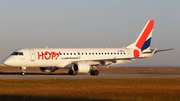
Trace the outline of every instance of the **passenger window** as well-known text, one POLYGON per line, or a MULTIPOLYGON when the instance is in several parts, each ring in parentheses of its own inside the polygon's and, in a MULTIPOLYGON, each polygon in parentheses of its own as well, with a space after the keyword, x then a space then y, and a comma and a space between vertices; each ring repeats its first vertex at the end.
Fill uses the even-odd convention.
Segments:
POLYGON ((98 54, 101 55, 101 53, 98 54))
POLYGON ((80 53, 77 54, 80 55, 80 53))
POLYGON ((97 53, 96 54, 97 56, 97 53))
POLYGON ((62 54, 65 55, 65 53, 62 54))
POLYGON ((88 54, 86 53, 85 53, 86 55, 88 54))
POLYGON ((69 54, 72 55, 72 53, 69 54))
POLYGON ((66 54, 69 55, 69 53, 66 54))
POLYGON ((76 53, 73 54, 76 55, 76 53))
POLYGON ((83 53, 82 54, 83 56, 83 53))
POLYGON ((113 54, 116 55, 116 53, 113 54))
POLYGON ((91 53, 88 54, 91 55, 91 53))
POLYGON ((94 55, 94 53, 91 54, 94 55))

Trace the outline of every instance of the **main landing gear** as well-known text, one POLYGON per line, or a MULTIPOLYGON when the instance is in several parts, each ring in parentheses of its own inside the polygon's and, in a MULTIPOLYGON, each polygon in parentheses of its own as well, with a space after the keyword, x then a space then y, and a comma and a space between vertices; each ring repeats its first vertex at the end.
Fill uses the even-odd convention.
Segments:
POLYGON ((91 70, 90 73, 92 76, 97 76, 99 73, 99 71, 97 70, 91 70))
POLYGON ((25 71, 26 67, 20 67, 21 71, 22 71, 21 74, 23 77, 25 75, 25 71))
POLYGON ((71 75, 75 75, 78 74, 73 71, 73 70, 69 70, 68 74, 71 75))
MULTIPOLYGON (((99 73, 99 71, 95 69, 91 70, 90 71, 90 75, 95 76, 97 76, 99 73)), ((69 70, 68 74, 71 75, 76 75, 77 73, 72 70, 69 70)))

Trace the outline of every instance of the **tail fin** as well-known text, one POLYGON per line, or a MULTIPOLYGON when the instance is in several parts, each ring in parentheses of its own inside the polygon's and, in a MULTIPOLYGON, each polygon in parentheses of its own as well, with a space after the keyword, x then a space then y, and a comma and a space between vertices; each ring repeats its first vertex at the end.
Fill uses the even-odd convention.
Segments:
POLYGON ((143 51, 147 49, 150 49, 150 46, 152 34, 153 28, 154 20, 149 20, 142 31, 138 37, 135 42, 125 48, 128 48, 141 49, 141 51, 143 51))

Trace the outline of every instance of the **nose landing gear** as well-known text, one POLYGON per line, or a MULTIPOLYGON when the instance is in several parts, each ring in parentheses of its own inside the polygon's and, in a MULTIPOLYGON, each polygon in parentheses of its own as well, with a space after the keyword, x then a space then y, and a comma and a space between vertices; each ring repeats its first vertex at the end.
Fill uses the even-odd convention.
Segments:
POLYGON ((26 67, 20 67, 21 71, 22 71, 21 74, 23 77, 25 75, 25 71, 26 67))

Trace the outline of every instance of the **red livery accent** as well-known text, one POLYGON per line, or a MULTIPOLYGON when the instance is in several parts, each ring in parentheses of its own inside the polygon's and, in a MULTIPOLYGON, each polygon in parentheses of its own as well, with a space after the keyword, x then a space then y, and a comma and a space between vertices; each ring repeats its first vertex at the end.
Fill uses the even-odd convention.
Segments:
POLYGON ((136 58, 140 56, 140 54, 138 50, 134 50, 133 54, 134 52, 134 57, 136 58))
POLYGON ((55 57, 56 61, 59 56, 61 52, 58 53, 58 54, 55 52, 54 51, 50 52, 46 51, 46 53, 45 51, 43 55, 43 52, 39 53, 41 52, 37 52, 38 54, 38 60, 42 59, 42 61, 45 57, 46 60, 52 59, 52 61, 55 57))
POLYGON ((136 46, 137 47, 140 49, 141 49, 146 40, 153 28, 154 20, 150 20, 146 28, 145 28, 143 33, 137 43, 136 46))
POLYGON ((48 60, 52 57, 51 56, 49 52, 47 50, 44 54, 45 59, 48 60), (45 54, 49 54, 49 58, 48 55, 45 54))
POLYGON ((43 61, 44 57, 43 52, 41 52, 41 54, 38 52, 37 51, 38 55, 38 60, 39 60, 41 56, 43 61))
POLYGON ((56 55, 58 56, 55 58, 57 61, 57 57, 59 57, 59 56, 61 52, 60 52, 56 55))
POLYGON ((53 57, 56 57, 56 52, 51 52, 52 57, 50 58, 53 59, 53 57))

